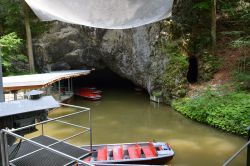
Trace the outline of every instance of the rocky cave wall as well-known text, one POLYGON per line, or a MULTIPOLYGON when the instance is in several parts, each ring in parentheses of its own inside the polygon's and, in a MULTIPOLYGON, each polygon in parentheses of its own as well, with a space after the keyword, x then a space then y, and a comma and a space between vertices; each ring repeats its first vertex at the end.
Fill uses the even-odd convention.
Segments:
MULTIPOLYGON (((153 90, 162 88, 156 80, 160 79, 162 75, 164 75, 169 64, 169 56, 165 53, 160 52, 155 45, 160 39, 160 36, 162 32, 162 22, 160 22, 136 28, 124 30, 110 30, 98 29, 81 26, 62 23, 54 22, 48 31, 35 38, 33 41, 34 52, 36 67, 39 72, 44 72, 54 70, 86 69, 94 68, 97 70, 107 67, 122 77, 131 81, 135 84, 147 90, 152 95, 153 90)), ((176 12, 177 10, 179 14, 180 4, 184 2, 179 0, 175 2, 176 12)), ((176 18, 180 19, 182 18, 175 15, 176 18)), ((186 71, 183 71, 184 75, 186 71)))

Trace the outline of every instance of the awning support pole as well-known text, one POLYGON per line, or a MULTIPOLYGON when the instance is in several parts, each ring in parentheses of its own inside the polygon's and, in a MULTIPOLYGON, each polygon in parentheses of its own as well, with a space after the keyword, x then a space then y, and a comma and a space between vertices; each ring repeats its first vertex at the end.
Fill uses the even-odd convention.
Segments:
POLYGON ((61 85, 59 80, 58 84, 59 94, 59 100, 61 100, 61 85))
POLYGON ((5 102, 5 99, 3 89, 3 81, 2 77, 3 77, 2 69, 2 65, 1 56, 2 56, 1 47, 0 48, 0 102, 5 102))
POLYGON ((71 86, 70 83, 70 78, 68 78, 68 91, 70 92, 71 91, 70 86, 71 86))

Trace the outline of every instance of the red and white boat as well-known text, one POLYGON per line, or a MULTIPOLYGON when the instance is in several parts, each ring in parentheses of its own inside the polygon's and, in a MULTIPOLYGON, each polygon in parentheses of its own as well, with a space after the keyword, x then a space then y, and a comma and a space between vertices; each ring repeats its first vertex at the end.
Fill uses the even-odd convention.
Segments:
MULTIPOLYGON (((92 148, 92 155, 89 156, 83 159, 86 162, 97 165, 102 165, 102 164, 106 165, 113 164, 128 164, 132 165, 137 164, 162 165, 168 162, 174 157, 174 152, 172 149, 169 144, 162 142, 140 142, 138 143, 129 143, 115 144, 111 144, 93 145, 92 148)), ((89 150, 91 148, 88 146, 84 146, 81 148, 89 150)), ((81 166, 81 164, 76 164, 77 166, 81 166)))
POLYGON ((84 88, 80 88, 76 89, 75 94, 76 95, 83 97, 90 100, 99 100, 103 97, 101 95, 102 91, 98 90, 95 88, 94 88, 82 87, 84 88))

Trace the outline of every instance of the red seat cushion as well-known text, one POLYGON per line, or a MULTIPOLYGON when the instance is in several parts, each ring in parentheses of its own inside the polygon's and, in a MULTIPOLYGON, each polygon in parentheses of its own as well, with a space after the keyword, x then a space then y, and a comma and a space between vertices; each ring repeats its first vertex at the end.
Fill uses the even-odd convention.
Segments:
POLYGON ((92 157, 88 157, 82 160, 85 162, 90 162, 91 158, 92 157))
POLYGON ((98 161, 103 160, 107 160, 107 147, 103 147, 103 148, 98 149, 97 159, 98 161))
POLYGON ((143 146, 142 149, 144 154, 146 158, 152 157, 156 157, 156 155, 150 146, 143 146))
POLYGON ((130 159, 136 159, 141 157, 141 148, 137 143, 136 145, 129 147, 128 146, 128 151, 130 159))
POLYGON ((150 142, 149 145, 150 149, 151 148, 153 155, 155 155, 156 157, 157 153, 156 148, 154 146, 152 142, 150 142))
POLYGON ((115 160, 119 160, 123 159, 123 155, 124 155, 123 151, 123 147, 122 146, 118 147, 120 146, 116 147, 114 147, 113 150, 113 159, 115 160))

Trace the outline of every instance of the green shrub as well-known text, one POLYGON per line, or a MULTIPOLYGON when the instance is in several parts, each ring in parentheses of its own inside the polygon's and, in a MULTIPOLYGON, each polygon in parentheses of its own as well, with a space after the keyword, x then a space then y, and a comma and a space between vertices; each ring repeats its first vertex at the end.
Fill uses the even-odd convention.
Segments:
POLYGON ((2 63, 4 74, 5 75, 14 74, 20 72, 18 68, 16 68, 15 62, 22 62, 27 63, 28 61, 28 57, 20 53, 20 47, 22 44, 22 39, 19 38, 16 33, 12 32, 14 33, 10 33, 7 35, 3 35, 5 36, 0 37, 0 41, 1 53, 2 63))
POLYGON ((246 129, 250 124, 250 94, 243 92, 236 92, 226 93, 220 90, 215 91, 207 90, 206 92, 194 98, 185 98, 174 101, 173 104, 174 109, 190 118, 210 125, 228 132, 241 135, 247 135, 246 129))

